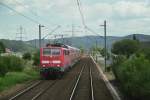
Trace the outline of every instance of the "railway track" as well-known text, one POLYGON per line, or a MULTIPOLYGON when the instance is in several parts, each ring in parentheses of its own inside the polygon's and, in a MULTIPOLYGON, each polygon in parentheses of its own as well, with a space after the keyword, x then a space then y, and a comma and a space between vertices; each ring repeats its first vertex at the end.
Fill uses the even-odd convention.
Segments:
MULTIPOLYGON (((76 95, 80 95, 80 89, 81 89, 83 88, 79 88, 82 87, 82 86, 80 82, 82 81, 86 82, 88 83, 84 85, 89 85, 87 86, 88 90, 82 92, 86 92, 86 95, 90 97, 87 99, 92 100, 94 100, 94 92, 93 88, 94 90, 93 85, 93 79, 92 74, 91 63, 89 62, 83 66, 81 71, 80 72, 78 77, 76 81, 70 96, 69 99, 70 100, 77 100, 81 99, 82 100, 82 95, 81 98, 79 98, 81 97, 76 95), (88 76, 88 78, 86 81, 82 80, 85 78, 81 76, 88 76), (79 86, 79 82, 80 83, 81 86, 79 86)), ((82 89, 84 90, 84 88, 82 89)))
POLYGON ((26 89, 9 99, 10 100, 113 100, 112 96, 111 96, 110 92, 107 88, 104 82, 99 75, 99 73, 96 67, 93 63, 93 61, 89 58, 84 58, 77 64, 66 74, 65 74, 63 78, 58 80, 42 80, 40 83, 40 81, 32 85, 26 89))
POLYGON ((51 82, 53 81, 39 81, 27 88, 17 94, 9 99, 10 100, 34 100, 38 99, 41 95, 54 85, 57 81, 55 80, 56 81, 51 82))

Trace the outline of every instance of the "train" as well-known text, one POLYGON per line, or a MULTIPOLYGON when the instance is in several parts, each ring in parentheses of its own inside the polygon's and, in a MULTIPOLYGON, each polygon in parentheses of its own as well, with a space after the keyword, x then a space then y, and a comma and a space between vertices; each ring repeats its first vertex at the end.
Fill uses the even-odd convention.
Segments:
POLYGON ((71 46, 59 43, 54 43, 56 44, 48 44, 44 47, 40 48, 40 74, 42 78, 48 78, 54 76, 61 78, 65 72, 69 69, 80 59, 80 55, 81 53, 80 49, 73 47, 71 47, 71 46))

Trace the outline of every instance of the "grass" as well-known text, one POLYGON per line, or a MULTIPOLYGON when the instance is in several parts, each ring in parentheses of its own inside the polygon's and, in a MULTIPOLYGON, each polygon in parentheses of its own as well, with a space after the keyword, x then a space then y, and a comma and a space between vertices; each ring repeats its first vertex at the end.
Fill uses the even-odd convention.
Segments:
POLYGON ((34 67, 27 67, 21 72, 8 72, 4 77, 0 77, 0 92, 3 92, 1 91, 6 90, 12 87, 13 86, 15 86, 17 84, 23 83, 23 82, 31 80, 37 79, 39 75, 38 76, 38 72, 34 69, 32 68, 34 67))

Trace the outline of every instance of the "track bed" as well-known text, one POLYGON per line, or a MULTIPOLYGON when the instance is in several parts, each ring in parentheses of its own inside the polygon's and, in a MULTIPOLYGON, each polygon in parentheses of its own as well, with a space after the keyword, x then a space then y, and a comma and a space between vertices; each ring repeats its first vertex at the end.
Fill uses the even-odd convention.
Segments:
MULTIPOLYGON (((87 57, 84 57, 68 72, 62 77, 64 78, 53 80, 40 80, 41 82, 33 87, 27 91, 17 96, 19 94, 13 95, 9 98, 6 99, 9 100, 7 99, 14 100, 113 100, 113 99, 105 84, 101 78, 97 69, 91 58, 87 57)), ((25 90, 20 91, 21 92, 25 90)))

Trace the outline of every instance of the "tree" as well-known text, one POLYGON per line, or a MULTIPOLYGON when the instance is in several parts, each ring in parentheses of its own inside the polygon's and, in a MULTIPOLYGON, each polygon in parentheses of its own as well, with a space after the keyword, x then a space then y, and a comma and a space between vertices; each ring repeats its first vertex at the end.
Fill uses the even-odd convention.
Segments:
POLYGON ((36 66, 40 65, 40 51, 36 51, 33 56, 33 65, 37 65, 36 66))
POLYGON ((4 53, 5 51, 5 46, 2 41, 1 43, 0 41, 0 53, 4 53))
MULTIPOLYGON (((100 50, 101 55, 104 57, 105 55, 105 48, 104 48, 100 50)), ((109 59, 110 55, 110 54, 107 50, 106 52, 106 58, 109 59)))
POLYGON ((23 59, 27 60, 31 60, 31 54, 28 52, 23 54, 23 59))
POLYGON ((112 53, 119 55, 124 55, 128 57, 139 50, 140 46, 139 42, 135 40, 124 39, 124 40, 119 41, 113 44, 113 47, 111 51, 112 51, 112 53))
POLYGON ((79 48, 81 52, 82 55, 85 51, 83 46, 80 46, 79 48))

